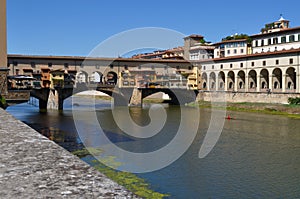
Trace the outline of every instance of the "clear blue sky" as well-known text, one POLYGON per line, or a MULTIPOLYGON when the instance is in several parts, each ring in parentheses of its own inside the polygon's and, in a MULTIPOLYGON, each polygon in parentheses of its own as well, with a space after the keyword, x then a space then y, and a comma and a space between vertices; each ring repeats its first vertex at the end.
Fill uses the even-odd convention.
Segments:
POLYGON ((281 14, 287 19, 291 21, 291 27, 300 26, 300 14, 299 9, 300 5, 299 1, 291 0, 280 1, 258 0, 247 1, 237 0, 226 1, 210 0, 195 0, 169 1, 165 0, 139 1, 134 0, 130 1, 103 0, 7 0, 8 53, 13 54, 48 55, 62 55, 85 56, 95 47, 101 42, 113 35, 133 28, 152 27, 159 27, 171 29, 181 32, 185 35, 194 34, 200 34, 204 36, 207 41, 216 42, 220 41, 224 37, 236 33, 254 34, 259 32, 264 24, 278 20, 281 14))

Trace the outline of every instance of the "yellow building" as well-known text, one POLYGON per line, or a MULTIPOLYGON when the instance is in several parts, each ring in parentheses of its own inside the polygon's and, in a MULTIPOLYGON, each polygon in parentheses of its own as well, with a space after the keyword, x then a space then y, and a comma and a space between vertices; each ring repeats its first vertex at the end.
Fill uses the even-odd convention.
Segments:
POLYGON ((51 85, 50 83, 50 88, 53 89, 56 87, 63 87, 64 85, 64 71, 60 69, 56 70, 54 70, 50 72, 50 79, 51 85))

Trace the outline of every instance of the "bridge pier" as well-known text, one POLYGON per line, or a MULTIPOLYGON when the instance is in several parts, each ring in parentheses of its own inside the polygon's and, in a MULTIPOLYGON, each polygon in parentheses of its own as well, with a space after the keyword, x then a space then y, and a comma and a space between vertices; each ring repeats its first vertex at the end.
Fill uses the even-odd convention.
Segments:
POLYGON ((143 100, 142 94, 142 90, 138 89, 139 88, 134 88, 132 92, 132 93, 129 104, 131 106, 142 106, 143 101, 142 98, 143 100))
POLYGON ((66 91, 62 88, 57 88, 53 90, 50 90, 48 99, 47 108, 48 109, 52 109, 61 111, 62 110, 63 110, 64 96, 64 91, 66 91))

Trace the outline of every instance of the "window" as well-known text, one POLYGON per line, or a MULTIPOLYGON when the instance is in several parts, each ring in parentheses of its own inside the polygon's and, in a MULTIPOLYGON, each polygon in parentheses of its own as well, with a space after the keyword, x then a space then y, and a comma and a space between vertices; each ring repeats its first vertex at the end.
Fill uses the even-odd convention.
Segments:
POLYGON ((233 64, 230 64, 230 68, 234 67, 233 66, 233 64))
POLYGON ((268 45, 271 45, 272 43, 272 39, 270 37, 268 40, 268 45))
POLYGON ((266 61, 263 61, 263 66, 266 66, 266 61))
POLYGON ((295 35, 290 35, 289 38, 289 42, 294 42, 295 40, 295 35))
POLYGON ((277 38, 273 38, 273 44, 278 44, 278 38, 276 37, 277 38))
POLYGON ((65 68, 68 68, 69 66, 68 62, 67 64, 66 62, 64 65, 65 68))
POLYGON ((279 65, 279 60, 276 60, 276 65, 279 65))
POLYGON ((298 34, 298 41, 300 41, 300 34, 298 34))
POLYGON ((124 67, 125 70, 128 70, 128 66, 126 64, 124 67))
POLYGON ((286 37, 284 36, 285 37, 281 37, 281 43, 286 43, 286 37))
POLYGON ((255 46, 258 47, 259 45, 258 44, 258 40, 255 41, 255 46))
POLYGON ((34 68, 35 68, 35 62, 31 62, 31 67, 34 68))
POLYGON ((207 67, 203 66, 203 70, 206 70, 206 68, 207 67))
POLYGON ((214 65, 212 65, 212 69, 214 69, 214 65))
POLYGON ((289 61, 290 64, 293 64, 293 60, 292 57, 289 61))
POLYGON ((220 67, 220 69, 223 69, 223 64, 221 64, 220 67))
POLYGON ((230 54, 230 50, 227 50, 227 54, 230 54))
POLYGON ((52 63, 48 63, 48 67, 52 67, 52 63))
POLYGON ((255 62, 253 62, 251 63, 252 67, 255 66, 255 62))
POLYGON ((264 46, 264 40, 261 40, 261 46, 264 46))
POLYGON ((240 52, 242 55, 244 53, 244 49, 241 49, 240 52))
POLYGON ((240 63, 240 67, 243 68, 243 63, 240 63))
POLYGON ((234 54, 237 54, 237 49, 234 49, 234 54))

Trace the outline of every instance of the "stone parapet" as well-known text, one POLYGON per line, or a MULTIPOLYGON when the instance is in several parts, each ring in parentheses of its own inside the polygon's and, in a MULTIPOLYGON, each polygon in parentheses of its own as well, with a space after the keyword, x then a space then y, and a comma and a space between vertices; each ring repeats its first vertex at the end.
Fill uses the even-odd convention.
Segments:
POLYGON ((0 198, 138 198, 123 187, 114 182, 78 158, 29 127, 6 112, 0 108, 0 190, 0 198))

